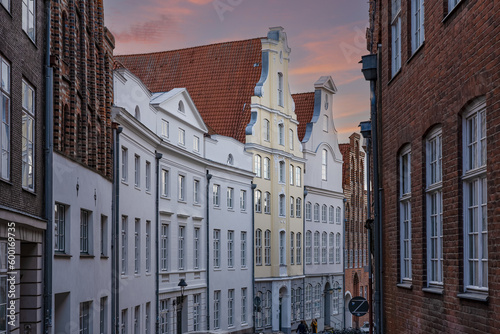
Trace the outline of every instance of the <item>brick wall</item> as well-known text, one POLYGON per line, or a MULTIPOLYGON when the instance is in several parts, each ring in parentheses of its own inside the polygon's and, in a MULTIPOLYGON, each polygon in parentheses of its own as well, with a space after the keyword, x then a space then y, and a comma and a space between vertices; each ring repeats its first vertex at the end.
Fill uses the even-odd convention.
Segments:
POLYGON ((448 1, 425 1, 425 43, 415 54, 411 55, 409 1, 402 1, 402 46, 401 72, 393 78, 391 74, 390 0, 384 0, 370 6, 376 10, 374 25, 374 50, 380 42, 381 76, 378 84, 379 96, 379 123, 381 151, 380 159, 382 196, 384 282, 383 286, 385 333, 496 333, 500 327, 499 303, 500 279, 498 267, 500 251, 496 245, 500 237, 498 207, 497 200, 500 188, 498 165, 500 154, 500 56, 500 24, 500 2, 491 0, 461 1, 448 16, 448 1), (458 294, 464 292, 463 198, 462 165, 462 113, 473 100, 481 96, 486 97, 487 168, 488 280, 488 302, 459 298, 458 294), (443 198, 443 259, 444 287, 441 295, 422 291, 427 285, 425 201, 425 137, 435 125, 442 128, 443 198), (398 152, 406 144, 411 145, 412 268, 413 272, 411 290, 396 286, 400 281, 400 271, 398 188, 398 152))

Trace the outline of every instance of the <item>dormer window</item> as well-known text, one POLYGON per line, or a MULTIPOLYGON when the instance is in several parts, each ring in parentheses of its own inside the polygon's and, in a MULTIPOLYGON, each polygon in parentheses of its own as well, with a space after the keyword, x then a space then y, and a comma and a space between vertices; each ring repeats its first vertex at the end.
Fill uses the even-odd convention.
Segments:
POLYGON ((178 106, 178 111, 182 113, 186 112, 185 111, 184 105, 183 101, 179 101, 178 106))
POLYGON ((135 109, 135 115, 134 115, 137 120, 140 120, 140 110, 139 106, 136 106, 135 109))
POLYGON ((232 154, 229 154, 227 160, 227 164, 232 165, 233 165, 234 161, 232 154))
POLYGON ((280 72, 278 72, 278 105, 283 107, 284 106, 283 87, 283 74, 280 72))

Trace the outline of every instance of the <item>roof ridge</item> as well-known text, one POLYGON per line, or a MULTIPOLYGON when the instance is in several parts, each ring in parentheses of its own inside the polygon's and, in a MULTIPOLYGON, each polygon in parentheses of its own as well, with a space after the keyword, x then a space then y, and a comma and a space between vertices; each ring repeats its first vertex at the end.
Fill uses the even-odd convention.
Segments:
POLYGON ((233 43, 243 42, 256 40, 260 40, 267 37, 259 37, 255 38, 252 38, 240 40, 228 41, 209 44, 193 46, 177 49, 159 51, 144 53, 122 54, 114 54, 114 57, 122 57, 141 56, 150 55, 161 54, 171 52, 180 51, 199 48, 213 46, 224 44, 233 43))
POLYGON ((300 95, 309 94, 313 94, 315 93, 313 90, 312 92, 308 92, 294 93, 290 94, 293 96, 294 95, 300 95))

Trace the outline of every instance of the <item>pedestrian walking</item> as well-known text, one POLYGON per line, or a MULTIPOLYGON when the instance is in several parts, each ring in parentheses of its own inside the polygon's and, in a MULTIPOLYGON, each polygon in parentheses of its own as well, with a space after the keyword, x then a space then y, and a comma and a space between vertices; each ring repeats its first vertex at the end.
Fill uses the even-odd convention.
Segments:
POLYGON ((307 334, 308 330, 308 328, 306 323, 303 319, 298 326, 296 332, 299 334, 307 334))
POLYGON ((316 318, 314 318, 311 323, 311 329, 312 333, 317 333, 317 322, 316 318))

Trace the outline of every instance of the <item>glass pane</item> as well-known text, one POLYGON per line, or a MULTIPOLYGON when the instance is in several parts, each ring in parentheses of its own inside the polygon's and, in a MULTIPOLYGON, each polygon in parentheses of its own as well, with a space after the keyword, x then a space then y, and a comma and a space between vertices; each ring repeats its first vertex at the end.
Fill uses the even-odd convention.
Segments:
POLYGON ((6 62, 2 61, 2 65, 0 70, 1 74, 1 88, 5 90, 8 93, 10 93, 10 70, 9 66, 6 62))

